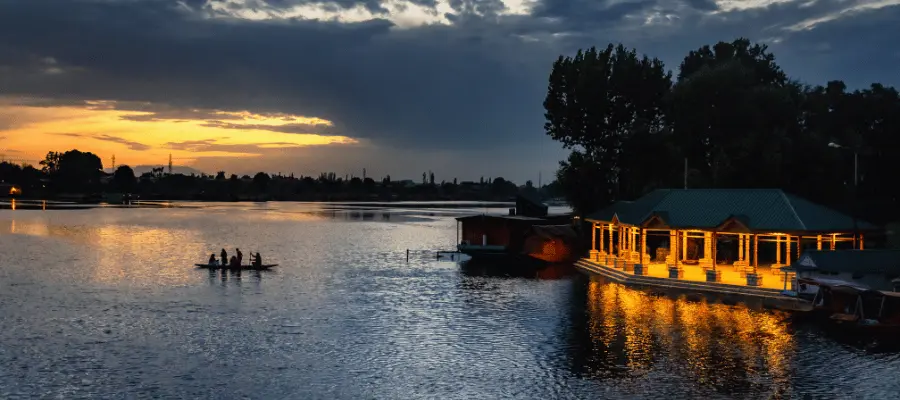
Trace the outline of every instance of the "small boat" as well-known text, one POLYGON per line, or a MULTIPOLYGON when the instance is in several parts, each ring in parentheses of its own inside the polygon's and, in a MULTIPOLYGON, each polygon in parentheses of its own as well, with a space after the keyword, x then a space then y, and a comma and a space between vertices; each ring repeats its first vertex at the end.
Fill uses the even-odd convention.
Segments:
POLYGON ((227 265, 196 264, 195 265, 196 267, 204 269, 215 269, 238 270, 267 270, 274 267, 278 266, 278 264, 265 264, 257 266, 255 265, 242 265, 238 268, 233 268, 227 265))
POLYGON ((837 280, 805 278, 799 278, 798 283, 817 287, 813 300, 814 312, 844 330, 859 333, 900 335, 900 292, 873 290, 864 285, 837 280))

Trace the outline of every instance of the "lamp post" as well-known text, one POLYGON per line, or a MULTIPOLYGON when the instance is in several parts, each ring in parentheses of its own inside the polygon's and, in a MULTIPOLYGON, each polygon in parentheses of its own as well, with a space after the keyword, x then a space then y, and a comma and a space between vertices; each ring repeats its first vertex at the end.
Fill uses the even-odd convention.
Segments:
POLYGON ((859 153, 857 149, 844 146, 834 142, 829 142, 828 146, 832 148, 847 150, 853 151, 854 163, 853 188, 853 198, 852 213, 854 234, 853 239, 853 248, 857 249, 857 237, 859 236, 857 220, 856 216, 858 199, 858 155, 859 153))

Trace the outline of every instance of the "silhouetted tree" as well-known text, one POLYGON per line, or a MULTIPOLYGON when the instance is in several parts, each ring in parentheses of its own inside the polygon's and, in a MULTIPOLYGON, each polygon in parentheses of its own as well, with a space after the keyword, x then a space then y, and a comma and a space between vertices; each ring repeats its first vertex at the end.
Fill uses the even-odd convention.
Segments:
MULTIPOLYGON (((593 189, 580 189, 575 184, 563 186, 567 197, 579 213, 585 213, 616 199, 627 174, 623 173, 626 167, 636 168, 641 164, 626 164, 621 149, 631 141, 635 132, 646 132, 653 135, 664 133, 664 122, 665 99, 671 88, 671 77, 660 60, 637 56, 637 51, 610 44, 604 51, 593 48, 578 51, 574 57, 560 57, 553 65, 550 75, 547 95, 544 102, 546 122, 544 127, 548 135, 574 151, 568 162, 561 164, 564 170, 560 176, 587 174, 595 178, 590 184, 593 189), (578 173, 572 168, 590 168, 590 172, 578 173), (592 193, 590 197, 574 192, 582 190, 592 193)), ((640 156, 631 153, 628 157, 640 156)))
POLYGON ((254 190, 258 193, 265 193, 269 185, 271 179, 269 175, 263 172, 259 172, 253 176, 253 184, 254 190))
POLYGON ((71 150, 64 153, 49 152, 46 158, 40 163, 50 178, 53 185, 57 190, 80 192, 91 192, 97 189, 102 171, 102 160, 91 152, 83 152, 76 150, 71 150))
POLYGON ((42 170, 45 174, 50 175, 54 175, 58 171, 59 163, 60 158, 62 153, 51 151, 47 153, 47 154, 44 160, 40 161, 40 165, 42 166, 42 170))
POLYGON ((900 149, 900 94, 894 89, 876 83, 863 90, 849 91, 841 80, 821 86, 806 87, 789 78, 766 47, 742 38, 692 50, 681 63, 675 85, 659 60, 636 56, 634 51, 610 45, 605 51, 580 51, 573 57, 559 57, 551 71, 545 104, 547 134, 573 151, 557 172, 557 181, 540 190, 561 192, 579 214, 588 212, 616 199, 633 199, 657 187, 681 187, 684 159, 688 159, 690 187, 777 187, 824 204, 851 212, 855 210, 871 221, 882 222, 900 219, 900 185, 895 185, 894 160, 900 149), (859 186, 853 186, 853 153, 859 154, 859 186), (837 142, 843 149, 829 147, 829 142, 837 142))
POLYGON ((126 165, 119 165, 114 172, 112 181, 115 188, 120 191, 126 193, 130 193, 133 191, 136 184, 136 178, 133 169, 126 165))

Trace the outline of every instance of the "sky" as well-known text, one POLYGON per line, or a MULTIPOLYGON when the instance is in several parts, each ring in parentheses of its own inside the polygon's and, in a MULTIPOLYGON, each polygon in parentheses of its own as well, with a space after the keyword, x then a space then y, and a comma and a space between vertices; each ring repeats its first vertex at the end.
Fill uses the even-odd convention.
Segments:
POLYGON ((316 176, 321 172, 376 177, 421 179, 422 172, 433 171, 437 181, 502 177, 519 182, 550 180, 567 152, 543 132, 543 104, 550 68, 558 55, 571 55, 579 48, 620 43, 662 60, 674 71, 689 50, 743 36, 767 45, 789 75, 811 85, 841 78, 853 89, 877 82, 900 87, 896 66, 900 59, 900 0, 333 0, 0 0, 0 159, 36 164, 47 152, 74 149, 96 153, 111 168, 113 155, 118 165, 162 165, 168 162, 210 173, 222 170, 240 175, 264 172, 316 176))

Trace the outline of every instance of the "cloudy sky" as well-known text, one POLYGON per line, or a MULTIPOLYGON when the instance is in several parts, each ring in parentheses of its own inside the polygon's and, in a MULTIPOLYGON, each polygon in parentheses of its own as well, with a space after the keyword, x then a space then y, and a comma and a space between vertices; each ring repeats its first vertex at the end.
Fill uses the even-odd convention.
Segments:
POLYGON ((743 36, 768 44, 789 74, 811 84, 839 78, 856 88, 876 81, 900 86, 896 65, 900 60, 900 0, 332 0, 0 0, 0 153, 5 159, 36 162, 49 150, 78 149, 97 153, 108 167, 114 154, 118 164, 164 164, 171 153, 176 163, 209 172, 224 170, 241 174, 260 171, 316 175, 322 171, 361 175, 417 178, 426 170, 434 170, 437 181, 501 176, 521 182, 551 175, 566 152, 544 135, 542 103, 550 66, 556 57, 582 47, 618 42, 663 60, 674 69, 686 52, 702 45, 743 36))

